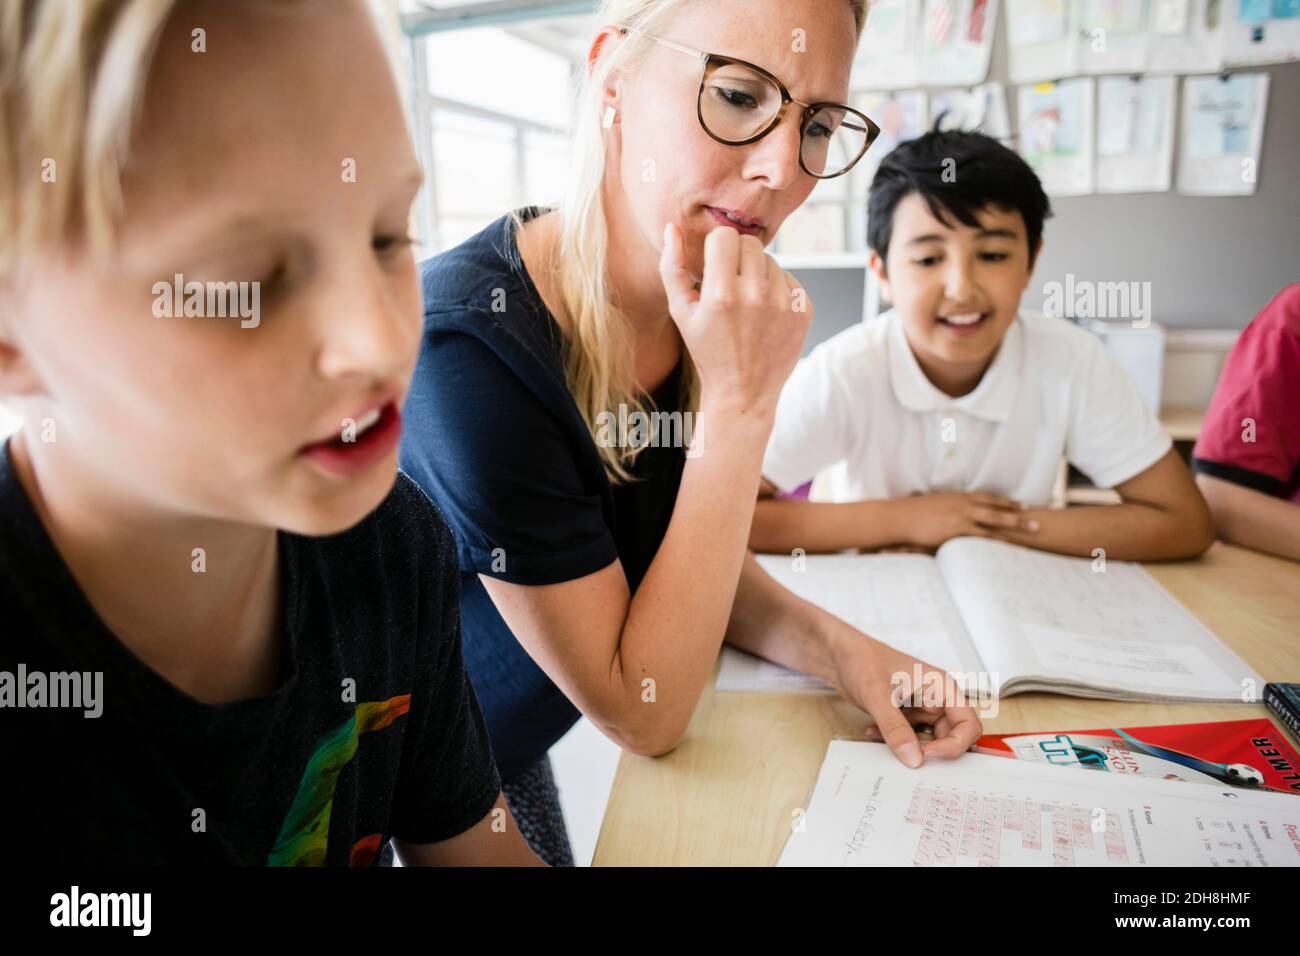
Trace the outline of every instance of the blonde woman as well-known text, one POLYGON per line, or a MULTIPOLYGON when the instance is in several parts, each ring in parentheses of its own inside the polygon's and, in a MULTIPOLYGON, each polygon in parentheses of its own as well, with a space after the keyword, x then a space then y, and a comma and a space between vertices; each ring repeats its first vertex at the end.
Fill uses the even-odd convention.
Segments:
POLYGON ((549 863, 572 859, 546 752, 582 713, 629 752, 661 755, 681 740, 723 641, 827 679, 873 717, 902 761, 916 767, 926 754, 955 758, 976 738, 980 724, 966 706, 901 712, 891 700, 891 676, 917 664, 798 599, 766 577, 745 547, 779 390, 798 358, 812 312, 800 286, 763 251, 786 218, 807 198, 819 178, 844 173, 862 156, 875 130, 868 119, 847 106, 850 66, 865 14, 863 0, 610 0, 601 5, 578 116, 573 179, 559 208, 510 214, 424 266, 425 339, 408 401, 401 464, 439 505, 458 538, 467 665, 482 703, 508 800, 531 846, 549 863), (681 413, 654 434, 637 412, 681 413), (935 739, 920 746, 911 721, 933 725, 935 739))

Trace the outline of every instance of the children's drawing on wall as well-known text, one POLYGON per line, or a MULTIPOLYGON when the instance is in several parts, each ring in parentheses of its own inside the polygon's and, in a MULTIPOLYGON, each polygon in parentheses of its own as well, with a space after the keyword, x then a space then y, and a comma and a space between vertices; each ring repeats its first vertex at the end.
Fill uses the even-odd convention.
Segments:
POLYGON ((1045 83, 1019 88, 1020 152, 1040 176, 1048 194, 1061 196, 1086 194, 1092 191, 1092 125, 1093 81, 1089 79, 1074 79, 1053 83, 1045 83))
POLYGON ((1192 195, 1253 195, 1260 174, 1259 157, 1266 112, 1269 77, 1267 73, 1236 73, 1226 76, 1187 77, 1184 84, 1178 191, 1192 195))

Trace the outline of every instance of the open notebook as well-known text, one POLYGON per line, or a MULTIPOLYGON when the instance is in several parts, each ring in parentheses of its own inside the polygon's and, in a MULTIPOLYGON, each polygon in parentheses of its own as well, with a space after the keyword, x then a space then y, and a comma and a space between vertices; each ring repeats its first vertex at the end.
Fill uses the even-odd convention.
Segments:
POLYGON ((1294 795, 1223 786, 1191 786, 1174 780, 1092 771, 969 753, 954 761, 932 760, 916 771, 902 766, 883 744, 831 740, 806 812, 791 819, 791 832, 779 860, 779 866, 1300 866, 1300 845, 1293 836, 1300 823, 1300 802, 1294 795))
MULTIPOLYGON (((1000 696, 1038 690, 1082 697, 1152 701, 1243 701, 1260 692, 1264 681, 1137 564, 1113 561, 1100 562, 1045 553, 990 539, 963 537, 947 541, 934 556, 903 554, 872 555, 758 556, 761 564, 777 581, 876 639, 949 672, 970 692, 985 690, 1000 696)), ((798 692, 830 690, 824 682, 725 647, 717 681, 717 690, 798 692)))

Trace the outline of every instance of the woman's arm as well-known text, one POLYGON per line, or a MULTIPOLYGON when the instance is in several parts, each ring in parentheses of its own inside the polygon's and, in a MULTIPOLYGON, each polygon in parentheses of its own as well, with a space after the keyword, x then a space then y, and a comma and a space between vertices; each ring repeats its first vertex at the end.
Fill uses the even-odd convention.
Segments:
POLYGON ((1003 539, 1039 549, 1078 556, 1092 556, 1097 548, 1103 550, 1109 559, 1147 561, 1189 558, 1200 554, 1214 541, 1214 525, 1211 513, 1184 463, 1172 447, 1161 459, 1141 473, 1115 487, 1122 500, 1118 505, 1059 509, 1029 509, 1024 516, 1038 522, 1038 530, 1007 528, 996 533, 1003 539))
POLYGON ((954 758, 967 751, 982 732, 980 722, 950 679, 941 681, 946 690, 941 706, 899 707, 899 702, 918 674, 945 672, 884 645, 789 591, 764 571, 752 554, 747 554, 727 632, 727 643, 769 660, 826 679, 847 699, 871 715, 883 738, 902 762, 914 768, 929 756, 954 758), (913 721, 934 727, 934 739, 919 746, 913 721))
POLYGON ((541 587, 512 584, 483 575, 481 580, 512 632, 539 665, 575 705, 620 746, 635 753, 654 755, 670 750, 682 737, 719 652, 740 573, 764 444, 771 419, 740 409, 715 406, 701 409, 695 430, 706 442, 704 453, 687 461, 673 514, 661 545, 634 596, 630 594, 620 561, 584 578, 541 587))
POLYGON ((1203 473, 1196 476, 1196 482, 1203 494, 1213 515, 1220 538, 1230 543, 1300 561, 1300 505, 1203 473))
POLYGON ((775 264, 757 239, 720 226, 705 238, 705 275, 698 292, 684 264, 680 234, 672 227, 666 237, 661 270, 671 313, 700 377, 701 395, 691 456, 687 458, 668 530, 634 596, 630 593, 620 562, 578 579, 542 587, 513 584, 482 575, 483 584, 509 628, 537 663, 580 710, 623 748, 642 754, 660 754, 672 748, 683 735, 721 646, 746 550, 763 453, 770 433, 780 389, 795 363, 812 314, 796 282, 775 264))

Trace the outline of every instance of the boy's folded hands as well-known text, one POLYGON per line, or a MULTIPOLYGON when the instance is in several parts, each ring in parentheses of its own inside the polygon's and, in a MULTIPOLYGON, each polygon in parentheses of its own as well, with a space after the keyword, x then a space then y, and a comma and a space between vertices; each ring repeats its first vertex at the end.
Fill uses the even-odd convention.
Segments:
POLYGON ((936 549, 949 539, 965 535, 996 538, 1003 538, 1008 531, 1033 532, 1038 530, 1038 521, 1026 514, 1026 505, 1014 500, 993 494, 961 492, 938 492, 897 499, 891 504, 899 511, 900 520, 898 526, 903 533, 907 544, 927 549, 936 549))

